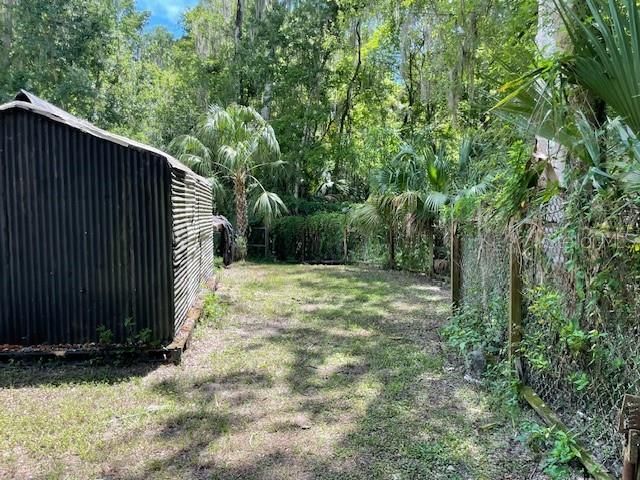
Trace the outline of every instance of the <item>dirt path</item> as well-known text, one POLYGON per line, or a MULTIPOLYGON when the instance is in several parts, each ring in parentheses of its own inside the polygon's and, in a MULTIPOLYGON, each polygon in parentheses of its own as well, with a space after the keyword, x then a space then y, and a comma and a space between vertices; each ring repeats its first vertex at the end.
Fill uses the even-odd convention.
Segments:
POLYGON ((210 479, 529 479, 535 464, 514 438, 507 421, 493 415, 485 394, 462 379, 462 372, 448 364, 437 331, 448 315, 447 291, 417 276, 355 267, 296 266, 245 264, 225 271, 217 301, 209 305, 210 318, 198 327, 193 344, 180 367, 165 366, 149 370, 90 367, 1 368, 0 430, 7 432, 0 444, 0 478, 47 478, 210 479), (494 422, 498 427, 483 429, 494 422))

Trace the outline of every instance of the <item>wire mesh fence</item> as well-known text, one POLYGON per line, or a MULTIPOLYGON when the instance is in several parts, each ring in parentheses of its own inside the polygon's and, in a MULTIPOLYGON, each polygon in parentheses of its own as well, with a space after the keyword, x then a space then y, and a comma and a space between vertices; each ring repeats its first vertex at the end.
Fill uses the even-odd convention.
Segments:
MULTIPOLYGON (((524 379, 559 416, 572 432, 612 474, 620 475, 622 439, 617 431, 618 410, 625 393, 640 394, 640 260, 638 242, 637 212, 626 211, 617 216, 614 225, 567 225, 563 202, 555 201, 549 203, 535 221, 529 217, 513 237, 518 239, 523 298, 522 339, 518 351, 523 363, 524 379)), ((484 230, 476 225, 465 228, 462 237, 462 307, 480 312, 485 321, 494 322, 493 328, 482 330, 493 338, 484 339, 485 345, 498 342, 504 347, 508 341, 509 263, 509 235, 484 230)), ((496 346, 495 350, 504 355, 507 349, 496 346)))

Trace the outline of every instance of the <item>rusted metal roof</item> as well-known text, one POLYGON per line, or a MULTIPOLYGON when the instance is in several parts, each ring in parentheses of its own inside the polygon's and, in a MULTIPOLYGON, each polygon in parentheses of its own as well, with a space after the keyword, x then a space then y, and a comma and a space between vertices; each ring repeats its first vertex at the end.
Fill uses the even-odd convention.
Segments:
POLYGON ((125 137, 104 130, 99 128, 85 120, 75 116, 70 113, 65 111, 29 92, 22 88, 13 101, 0 106, 0 111, 16 108, 22 109, 34 112, 83 131, 99 138, 105 139, 126 147, 153 153, 160 156, 166 160, 172 168, 190 173, 196 177, 198 181, 210 183, 207 179, 195 173, 188 167, 169 154, 159 149, 125 137))

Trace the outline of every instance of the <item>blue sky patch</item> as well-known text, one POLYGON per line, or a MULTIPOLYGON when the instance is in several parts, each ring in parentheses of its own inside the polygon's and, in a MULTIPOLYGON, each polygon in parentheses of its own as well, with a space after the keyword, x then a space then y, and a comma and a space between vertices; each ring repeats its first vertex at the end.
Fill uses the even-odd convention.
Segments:
POLYGON ((153 28, 157 26, 163 26, 172 33, 176 37, 181 36, 184 32, 181 23, 182 14, 188 9, 194 7, 198 2, 198 0, 175 0, 171 1, 163 0, 138 0, 136 2, 138 9, 151 12, 148 28, 153 28))

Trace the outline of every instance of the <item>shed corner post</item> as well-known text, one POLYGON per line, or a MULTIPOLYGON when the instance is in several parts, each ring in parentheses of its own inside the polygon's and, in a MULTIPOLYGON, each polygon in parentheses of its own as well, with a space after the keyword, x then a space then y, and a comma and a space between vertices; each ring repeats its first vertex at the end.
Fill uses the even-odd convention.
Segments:
POLYGON ((451 225, 451 238, 450 242, 451 254, 451 266, 450 270, 451 276, 451 290, 452 310, 454 313, 458 311, 462 304, 462 261, 461 254, 462 240, 458 230, 460 229, 457 221, 453 221, 451 225))

